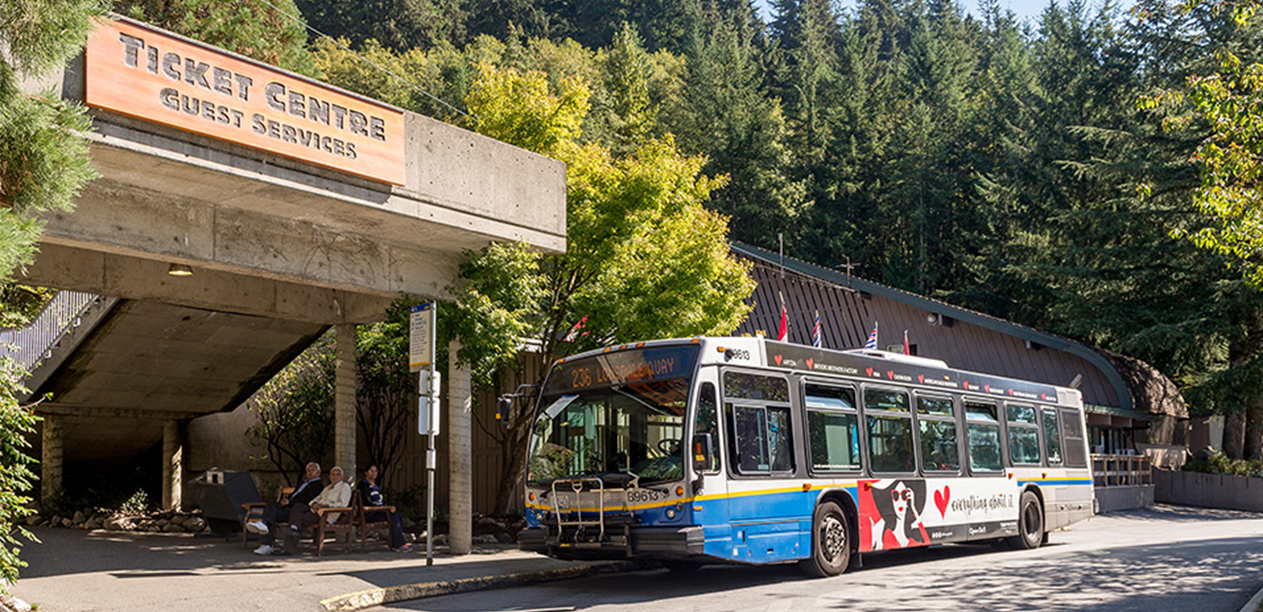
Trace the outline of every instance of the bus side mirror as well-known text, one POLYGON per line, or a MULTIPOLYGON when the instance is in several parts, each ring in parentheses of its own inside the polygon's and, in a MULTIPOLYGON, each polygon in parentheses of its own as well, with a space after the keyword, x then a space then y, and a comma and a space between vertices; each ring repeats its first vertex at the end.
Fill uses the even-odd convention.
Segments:
POLYGON ((714 450, 712 436, 708 433, 695 434, 692 439, 692 458, 694 472, 700 474, 714 470, 713 452, 714 450))

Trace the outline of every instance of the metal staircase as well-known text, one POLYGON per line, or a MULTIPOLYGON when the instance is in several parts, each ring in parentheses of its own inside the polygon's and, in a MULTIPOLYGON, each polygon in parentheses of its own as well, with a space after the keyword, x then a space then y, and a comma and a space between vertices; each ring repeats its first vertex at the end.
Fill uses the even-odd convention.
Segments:
MULTIPOLYGON (((39 388, 75 350, 118 302, 119 298, 72 291, 59 291, 32 322, 24 328, 0 331, 0 355, 12 359, 27 374, 22 383, 27 389, 34 390, 39 388)), ((29 401, 33 393, 29 392, 20 401, 29 401)))

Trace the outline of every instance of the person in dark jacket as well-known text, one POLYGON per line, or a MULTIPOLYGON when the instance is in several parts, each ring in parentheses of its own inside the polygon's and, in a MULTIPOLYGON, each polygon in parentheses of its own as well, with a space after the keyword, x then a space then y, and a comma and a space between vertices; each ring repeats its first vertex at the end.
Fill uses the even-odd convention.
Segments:
MULTIPOLYGON (((365 476, 357 485, 357 489, 360 493, 361 499, 366 507, 379 506, 384 506, 385 502, 383 494, 376 482, 379 473, 378 466, 370 465, 364 472, 365 476)), ((390 549, 397 552, 408 552, 411 548, 404 540, 401 516, 397 513, 389 513, 391 524, 390 549)), ((371 511, 366 514, 366 520, 370 522, 378 522, 386 520, 387 511, 371 511)))
POLYGON ((305 479, 287 498, 279 502, 269 502, 265 508, 261 519, 248 522, 246 526, 247 530, 260 535, 261 544, 254 552, 259 555, 269 555, 273 553, 273 545, 276 539, 278 518, 285 517, 287 520, 293 507, 301 505, 303 509, 322 492, 321 468, 318 463, 312 462, 306 465, 305 479))

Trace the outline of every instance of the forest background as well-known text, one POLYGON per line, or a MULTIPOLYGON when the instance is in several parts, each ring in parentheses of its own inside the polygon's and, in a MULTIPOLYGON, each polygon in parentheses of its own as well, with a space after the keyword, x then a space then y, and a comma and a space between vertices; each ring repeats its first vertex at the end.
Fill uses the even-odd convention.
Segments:
POLYGON ((1213 4, 1051 2, 1036 19, 1021 21, 993 0, 983 0, 972 13, 952 0, 861 0, 843 11, 827 0, 773 0, 768 21, 746 0, 296 0, 295 5, 313 28, 343 43, 315 36, 309 46, 312 69, 329 82, 447 121, 471 123, 461 108, 480 65, 544 73, 554 89, 577 77, 591 89, 591 110, 584 119, 580 138, 624 153, 643 137, 672 135, 683 154, 705 156, 704 175, 729 178, 727 185, 712 192, 707 207, 729 216, 731 239, 771 248, 783 234, 787 254, 831 268, 856 263, 858 275, 1145 360, 1179 384, 1194 415, 1226 414, 1228 456, 1263 459, 1263 295, 1247 280, 1255 271, 1253 255, 1209 250, 1191 238, 1213 230, 1218 221, 1199 206, 1198 191, 1206 182, 1206 143, 1223 131, 1182 92, 1194 77, 1219 72, 1226 56, 1257 63, 1262 42, 1256 22, 1213 4))

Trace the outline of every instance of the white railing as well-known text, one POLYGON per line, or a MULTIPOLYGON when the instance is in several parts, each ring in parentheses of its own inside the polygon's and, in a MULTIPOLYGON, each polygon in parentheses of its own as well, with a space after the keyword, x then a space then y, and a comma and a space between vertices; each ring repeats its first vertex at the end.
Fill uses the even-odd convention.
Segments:
POLYGON ((102 298, 94 294, 71 291, 59 291, 32 322, 25 328, 0 331, 0 354, 10 357, 25 371, 32 372, 46 359, 51 357, 52 352, 69 332, 80 324, 83 315, 102 298))

